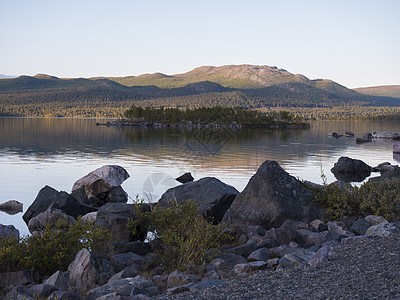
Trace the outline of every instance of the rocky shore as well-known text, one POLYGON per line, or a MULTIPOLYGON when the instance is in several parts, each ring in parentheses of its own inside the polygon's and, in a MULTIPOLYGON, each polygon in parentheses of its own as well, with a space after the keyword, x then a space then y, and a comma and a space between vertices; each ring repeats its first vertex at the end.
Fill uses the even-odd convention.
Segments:
MULTIPOLYGON (((166 191, 156 205, 163 208, 192 199, 197 205, 197 210, 204 218, 223 223, 238 236, 237 244, 226 244, 199 273, 169 271, 151 261, 155 254, 146 237, 146 232, 133 233, 127 226, 130 219, 135 219, 135 204, 127 204, 128 198, 121 185, 129 176, 128 172, 120 166, 104 166, 77 180, 69 193, 46 186, 40 190, 35 200, 22 217, 33 235, 41 235, 46 226, 53 226, 62 218, 72 225, 79 217, 84 222, 94 222, 95 226, 107 228, 113 235, 111 249, 105 253, 97 253, 85 248, 81 249, 66 269, 57 271, 50 276, 35 277, 27 270, 0 273, 0 299, 86 299, 90 300, 117 299, 273 299, 393 299, 400 296, 400 287, 397 275, 400 269, 400 233, 399 222, 374 215, 345 217, 335 221, 328 221, 326 211, 311 201, 313 196, 306 185, 287 173, 276 162, 267 160, 259 168, 241 193, 216 178, 206 177, 195 181, 186 173, 184 183, 166 191)), ((358 172, 380 171, 383 177, 388 171, 398 175, 397 167, 385 165, 372 168, 355 159, 343 158, 335 164, 333 172, 355 178, 358 172)), ((19 237, 19 232, 11 225, 0 225, 0 247, 2 237, 19 237)), ((139 206, 142 211, 150 210, 150 204, 139 206)))

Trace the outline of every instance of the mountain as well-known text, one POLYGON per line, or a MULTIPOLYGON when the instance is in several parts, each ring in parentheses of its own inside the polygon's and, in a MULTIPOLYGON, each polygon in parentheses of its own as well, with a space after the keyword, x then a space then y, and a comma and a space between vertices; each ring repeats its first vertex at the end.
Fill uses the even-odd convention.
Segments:
POLYGON ((207 66, 200 67, 183 74, 167 75, 161 73, 138 75, 140 76, 118 77, 109 77, 108 79, 127 86, 142 86, 153 85, 162 88, 177 88, 200 82, 211 82, 219 84, 224 87, 235 89, 255 89, 268 87, 285 83, 300 83, 329 93, 337 97, 341 97, 345 99, 368 101, 365 97, 356 92, 330 80, 319 79, 315 80, 309 80, 306 76, 299 74, 293 74, 284 69, 273 66, 239 65, 228 65, 219 67, 207 66))
POLYGON ((387 105, 400 106, 400 99, 395 97, 387 97, 387 94, 377 95, 371 95, 352 90, 331 80, 323 79, 312 80, 301 74, 293 74, 284 69, 268 66, 244 65, 228 65, 219 67, 203 66, 182 74, 168 75, 160 73, 121 77, 109 77, 75 78, 64 79, 45 74, 38 74, 34 76, 20 76, 16 78, 0 79, 0 105, 32 105, 44 103, 51 103, 63 106, 93 103, 98 106, 104 104, 121 107, 123 101, 125 106, 135 103, 140 105, 190 107, 219 105, 224 106, 242 106, 248 108, 276 106, 334 106, 347 104, 375 105, 380 106, 387 105))
POLYGON ((378 86, 368 87, 358 88, 352 89, 355 91, 359 93, 374 96, 382 96, 387 97, 400 98, 400 85, 388 85, 384 86, 378 86))

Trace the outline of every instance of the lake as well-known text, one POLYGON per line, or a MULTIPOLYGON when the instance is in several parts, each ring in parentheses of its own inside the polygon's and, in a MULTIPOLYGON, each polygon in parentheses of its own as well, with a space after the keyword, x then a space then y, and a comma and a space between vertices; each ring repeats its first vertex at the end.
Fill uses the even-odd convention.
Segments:
MULTIPOLYGON (((122 186, 132 199, 139 197, 153 202, 157 201, 167 188, 180 184, 173 179, 186 172, 191 172, 195 180, 207 176, 213 176, 241 191, 260 165, 266 160, 275 160, 289 173, 297 178, 322 183, 321 169, 327 177, 328 183, 336 180, 330 170, 341 155, 359 159, 372 166, 387 161, 393 164, 399 163, 393 158, 392 148, 395 141, 387 140, 378 140, 371 143, 356 144, 355 138, 333 138, 328 136, 328 132, 337 132, 342 135, 347 129, 362 137, 366 132, 381 131, 389 131, 400 132, 400 123, 384 121, 313 121, 309 129, 280 130, 276 129, 220 129, 204 128, 200 129, 170 128, 120 128, 94 125, 105 120, 50 118, 0 118, 0 203, 13 199, 24 203, 24 212, 33 201, 41 188, 48 185, 58 190, 70 192, 73 184, 76 180, 102 165, 115 164, 123 166, 131 176, 122 186)), ((14 224, 23 234, 28 234, 27 228, 22 219, 22 213, 9 215, 0 211, 0 224, 14 224)))

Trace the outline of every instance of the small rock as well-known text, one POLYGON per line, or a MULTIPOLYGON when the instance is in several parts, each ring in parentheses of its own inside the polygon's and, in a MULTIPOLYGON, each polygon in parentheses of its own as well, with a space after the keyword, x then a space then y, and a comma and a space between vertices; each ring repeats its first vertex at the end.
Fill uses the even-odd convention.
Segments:
POLYGON ((247 259, 249 262, 254 261, 267 261, 270 257, 270 253, 268 249, 266 248, 262 248, 254 251, 249 255, 247 259))
POLYGON ((370 225, 371 226, 377 225, 383 223, 389 223, 384 217, 380 216, 373 215, 369 215, 365 217, 365 219, 370 225))
POLYGON ((369 222, 365 221, 367 220, 363 218, 359 218, 357 221, 356 220, 352 226, 351 225, 350 231, 357 235, 364 235, 370 226, 371 226, 369 222))
POLYGON ((194 179, 190 172, 188 172, 180 176, 175 179, 176 180, 181 183, 185 183, 193 181, 194 179))
POLYGON ((268 267, 268 263, 264 261, 252 261, 252 262, 234 265, 233 272, 236 274, 241 274, 251 272, 253 272, 257 270, 263 269, 268 267))
POLYGON ((189 283, 201 281, 199 277, 194 275, 188 274, 183 273, 177 270, 168 275, 167 283, 167 287, 168 289, 179 286, 185 285, 189 283))
POLYGON ((341 240, 341 244, 346 245, 355 243, 366 240, 368 237, 364 235, 357 235, 359 236, 355 236, 344 238, 341 240))
POLYGON ((229 249, 226 251, 227 253, 239 255, 245 257, 249 256, 250 254, 251 253, 257 249, 257 242, 253 241, 250 241, 243 245, 242 245, 229 249))
POLYGON ((290 267, 295 267, 300 265, 307 264, 310 260, 316 253, 316 252, 305 249, 301 249, 293 253, 284 255, 279 261, 279 265, 285 268, 290 267))

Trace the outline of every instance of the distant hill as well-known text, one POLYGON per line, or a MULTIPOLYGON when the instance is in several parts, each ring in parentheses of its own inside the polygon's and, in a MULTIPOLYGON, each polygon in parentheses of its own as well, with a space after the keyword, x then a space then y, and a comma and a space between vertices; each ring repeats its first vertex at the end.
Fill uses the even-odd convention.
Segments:
POLYGON ((374 96, 383 96, 387 97, 400 98, 400 85, 388 85, 386 86, 377 86, 360 88, 352 89, 355 91, 359 93, 374 96))
MULTIPOLYGON (((12 112, 22 110, 21 105, 30 105, 29 112, 40 110, 41 105, 47 105, 48 108, 63 107, 71 108, 84 107, 89 110, 90 106, 117 108, 127 107, 133 104, 139 105, 172 107, 227 106, 241 106, 247 108, 257 108, 278 106, 287 107, 327 107, 358 104, 382 106, 386 105, 400 106, 400 100, 392 86, 391 98, 387 92, 377 95, 362 93, 357 90, 352 90, 331 80, 321 79, 312 80, 301 74, 293 74, 283 69, 267 66, 243 65, 230 65, 218 67, 203 66, 182 74, 166 75, 161 73, 145 74, 139 76, 117 77, 74 78, 64 79, 45 74, 38 74, 34 76, 20 76, 16 78, 0 79, 0 114, 10 114, 10 106, 15 107, 12 112)), ((27 113, 17 113, 22 115, 27 113)))

